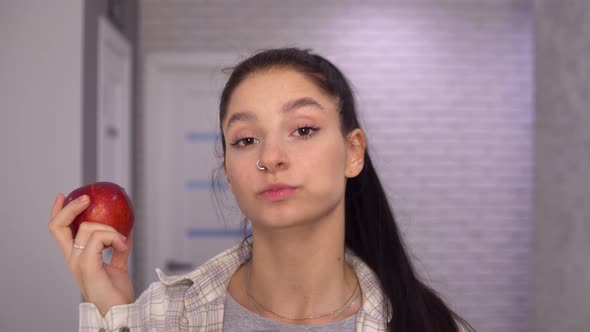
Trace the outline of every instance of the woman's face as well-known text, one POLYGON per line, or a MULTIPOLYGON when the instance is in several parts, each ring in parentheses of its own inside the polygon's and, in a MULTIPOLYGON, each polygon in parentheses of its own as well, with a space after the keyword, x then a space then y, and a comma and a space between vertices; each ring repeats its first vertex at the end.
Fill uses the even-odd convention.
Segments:
POLYGON ((313 222, 331 214, 343 205, 346 176, 356 176, 355 169, 359 167, 354 159, 362 159, 362 152, 358 152, 341 133, 337 100, 321 91, 314 83, 301 73, 290 69, 270 69, 252 74, 237 86, 230 98, 222 127, 224 132, 226 148, 224 164, 229 187, 242 211, 252 222, 254 227, 286 227, 313 222), (257 166, 257 160, 266 169, 260 170, 257 166))

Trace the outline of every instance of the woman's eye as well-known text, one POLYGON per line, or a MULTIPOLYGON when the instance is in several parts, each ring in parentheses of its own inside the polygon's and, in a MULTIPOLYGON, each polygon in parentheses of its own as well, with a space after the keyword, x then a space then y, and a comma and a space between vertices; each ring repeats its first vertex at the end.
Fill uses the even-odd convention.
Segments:
POLYGON ((297 135, 298 136, 302 138, 309 138, 319 130, 319 128, 315 127, 308 126, 304 126, 299 128, 295 131, 297 135))
POLYGON ((258 141, 256 138, 252 137, 243 137, 245 138, 240 138, 235 140, 230 144, 233 146, 244 147, 248 145, 254 144, 258 141))

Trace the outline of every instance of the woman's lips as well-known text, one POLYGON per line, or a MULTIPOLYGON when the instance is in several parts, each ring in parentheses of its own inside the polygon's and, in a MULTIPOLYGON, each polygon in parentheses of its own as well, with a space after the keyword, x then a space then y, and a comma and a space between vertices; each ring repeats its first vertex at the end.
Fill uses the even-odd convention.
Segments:
POLYGON ((276 187, 278 188, 274 188, 265 190, 259 194, 262 198, 272 201, 278 201, 283 200, 291 196, 297 189, 296 187, 276 187))

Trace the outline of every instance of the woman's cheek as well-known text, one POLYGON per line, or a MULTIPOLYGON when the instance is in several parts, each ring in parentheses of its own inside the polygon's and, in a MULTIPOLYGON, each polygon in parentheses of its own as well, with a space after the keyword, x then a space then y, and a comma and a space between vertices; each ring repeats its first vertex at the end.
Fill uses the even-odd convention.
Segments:
MULTIPOLYGON (((239 194, 243 193, 244 195, 248 193, 245 191, 253 190, 252 186, 251 185, 251 181, 248 181, 248 179, 252 179, 252 174, 248 174, 248 171, 243 167, 239 167, 236 171, 235 176, 237 188, 235 188, 238 193, 239 194)), ((256 168, 255 164, 253 167, 256 168)))
POLYGON ((241 186, 240 182, 241 176, 239 173, 239 167, 236 167, 236 165, 234 161, 228 158, 227 164, 225 165, 228 165, 226 170, 227 174, 228 183, 232 192, 234 195, 238 194, 239 189, 240 191, 241 186))

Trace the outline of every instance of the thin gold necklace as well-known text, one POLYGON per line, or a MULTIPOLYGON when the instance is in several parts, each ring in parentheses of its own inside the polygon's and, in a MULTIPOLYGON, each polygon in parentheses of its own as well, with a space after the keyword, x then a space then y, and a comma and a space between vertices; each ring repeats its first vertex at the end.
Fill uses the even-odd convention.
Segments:
POLYGON ((302 318, 292 318, 286 317, 276 313, 273 311, 266 308, 257 302, 254 297, 250 294, 248 286, 249 280, 249 263, 246 263, 244 277, 244 288, 247 295, 249 299, 253 304, 261 315, 265 316, 262 310, 272 313, 272 314, 285 320, 296 321, 302 321, 323 318, 340 312, 335 318, 335 319, 339 317, 346 312, 355 304, 358 299, 357 291, 359 287, 358 280, 352 294, 345 302, 342 306, 334 310, 324 314, 316 315, 311 316, 302 318))

